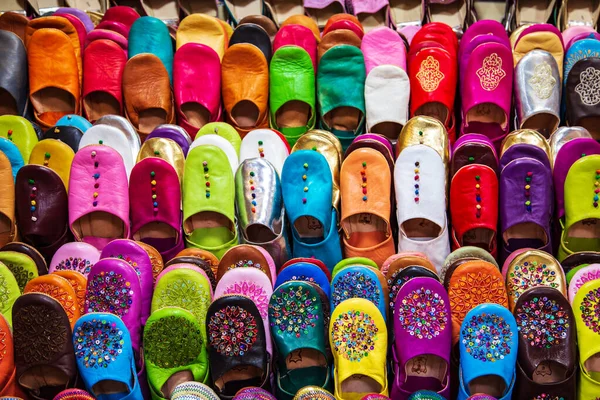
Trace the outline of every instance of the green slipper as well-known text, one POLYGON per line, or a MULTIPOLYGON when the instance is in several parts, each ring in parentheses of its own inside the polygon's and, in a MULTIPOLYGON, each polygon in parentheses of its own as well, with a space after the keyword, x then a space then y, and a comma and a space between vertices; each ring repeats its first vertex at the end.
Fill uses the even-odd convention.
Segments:
POLYGON ((25 162, 27 164, 33 147, 38 143, 38 138, 32 124, 26 119, 20 116, 4 115, 0 117, 0 137, 3 137, 13 142, 18 148, 25 162))
POLYGON ((222 137, 231 143, 234 148, 239 156, 241 145, 241 138, 239 134, 235 128, 229 124, 224 122, 212 122, 203 126, 196 134, 195 138, 206 135, 211 134, 216 134, 222 137))
POLYGON ((352 257, 344 259, 336 264, 332 272, 332 278, 343 268, 347 266, 351 266, 358 265, 373 267, 375 269, 379 270, 378 266, 375 262, 368 258, 362 257, 352 257))
POLYGON ((344 152, 355 137, 364 132, 365 122, 365 104, 364 91, 366 75, 364 58, 362 52, 359 48, 349 45, 338 45, 327 51, 322 57, 319 63, 317 78, 317 97, 320 113, 320 127, 333 133, 340 139, 344 152))
POLYGON ((227 250, 238 243, 237 231, 235 221, 235 211, 234 202, 235 198, 233 173, 227 156, 220 148, 210 145, 201 145, 191 150, 188 154, 185 167, 183 187, 183 225, 187 246, 199 248, 210 252, 220 259, 227 250))
POLYGON ((297 46, 284 46, 277 50, 273 56, 270 65, 270 123, 272 128, 278 130, 285 136, 290 146, 294 145, 300 136, 315 127, 316 114, 315 105, 315 73, 311 58, 305 49, 297 46))
POLYGON ((21 291, 14 276, 5 264, 0 263, 0 313, 12 327, 12 308, 14 303, 21 294, 21 291))
POLYGON ((597 251, 600 247, 600 155, 593 155, 580 158, 570 168, 565 181, 565 226, 561 236, 561 244, 559 250, 558 257, 561 262, 568 256, 576 252, 589 251, 597 251))
POLYGON ((27 283, 38 276, 38 270, 35 261, 30 257, 24 254, 13 251, 2 251, 0 254, 0 263, 6 265, 15 278, 21 293, 22 293, 27 283))
POLYGON ((205 383, 208 378, 208 358, 206 348, 206 343, 203 338, 202 328, 192 313, 180 308, 174 307, 167 307, 153 312, 147 321, 144 331, 143 339, 144 347, 144 354, 147 376, 153 400, 160 400, 168 398, 175 385, 183 381, 197 381, 205 383))

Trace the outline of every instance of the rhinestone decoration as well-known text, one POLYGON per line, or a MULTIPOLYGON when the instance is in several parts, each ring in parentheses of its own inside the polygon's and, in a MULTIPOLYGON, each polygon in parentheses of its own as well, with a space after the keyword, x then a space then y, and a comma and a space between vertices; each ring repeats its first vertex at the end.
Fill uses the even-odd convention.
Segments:
POLYGON ((554 288, 558 288, 557 276, 555 271, 548 268, 546 264, 541 263, 537 261, 525 262, 521 265, 519 264, 515 265, 513 270, 508 274, 507 290, 513 294, 515 304, 518 297, 526 290, 533 287, 542 286, 548 286, 554 288))
POLYGON ((467 324, 463 323, 462 336, 462 342, 466 348, 466 352, 471 355, 474 359, 484 362, 494 362, 502 359, 511 352, 510 343, 513 334, 508 323, 501 317, 494 314, 484 314, 478 315, 474 315, 467 324))
POLYGON ((77 271, 87 276, 91 270, 94 264, 93 264, 88 260, 84 258, 73 257, 69 257, 68 259, 61 260, 55 268, 57 270, 72 270, 77 271))
POLYGON ((107 368, 111 362, 116 361, 117 357, 122 353, 124 344, 123 331, 119 329, 115 323, 110 323, 105 320, 93 319, 90 321, 86 321, 79 325, 74 333, 75 354, 78 359, 83 360, 83 365, 87 368, 107 368))
POLYGON ((525 195, 526 199, 525 204, 526 211, 531 212, 532 212, 531 194, 530 190, 532 185, 533 173, 531 172, 527 172, 525 179, 525 195))
POLYGON ((392 273, 390 277, 387 281, 389 289, 389 305, 391 313, 395 313, 395 304, 396 298, 400 290, 403 285, 414 277, 412 276, 404 276, 401 278, 396 279, 401 270, 398 270, 392 273))
POLYGON ((6 306, 6 304, 9 299, 9 295, 10 295, 7 284, 6 279, 3 275, 0 275, 0 308, 4 309, 6 306))
POLYGON ((361 184, 363 197, 362 198, 363 202, 368 200, 367 191, 367 174, 366 176, 367 168, 367 163, 363 161, 362 166, 362 170, 360 171, 362 183, 361 184))
POLYGON ((300 390, 296 395, 295 400, 335 400, 335 397, 324 389, 319 387, 309 386, 310 387, 305 387, 300 390))
POLYGON ((86 297, 85 306, 88 313, 93 312, 108 312, 122 317, 127 314, 132 303, 133 290, 131 288, 131 283, 125 280, 122 275, 113 271, 107 272, 103 271, 98 274, 93 276, 88 282, 88 289, 86 297))
POLYGON ((286 333, 293 334, 298 338, 303 334, 308 334, 310 328, 315 328, 321 309, 321 300, 316 296, 312 296, 301 286, 295 287, 289 286, 286 288, 278 289, 274 295, 269 305, 270 322, 270 326, 277 329, 278 334, 286 333))
POLYGON ((350 310, 337 316, 332 324, 331 333, 334 350, 339 353, 347 360, 353 362, 359 362, 364 357, 368 357, 370 351, 373 351, 377 340, 378 328, 369 314, 356 310, 350 310))
POLYGON ((176 386, 171 393, 171 399, 190 400, 220 400, 218 396, 214 392, 214 391, 207 386, 199 382, 190 382, 192 381, 182 383, 176 386))
POLYGON ((229 266, 228 270, 231 270, 236 268, 247 267, 251 267, 259 269, 261 269, 261 265, 260 263, 256 263, 252 260, 238 260, 236 263, 229 266))
POLYGON ((234 400, 277 400, 272 394, 265 390, 260 388, 254 387, 247 387, 237 392, 233 399, 234 400))
POLYGON ((414 179, 415 183, 414 185, 415 189, 414 194, 414 201, 415 203, 419 203, 420 197, 419 199, 420 193, 420 163, 421 162, 417 161, 414 164, 415 167, 414 172, 414 179))
POLYGON ((419 339, 431 339, 438 336, 446 328, 449 318, 444 299, 437 293, 422 287, 422 288, 414 290, 402 299, 401 307, 399 309, 398 318, 402 326, 411 336, 415 336, 419 339))
POLYGON ((266 293, 263 287, 254 283, 255 282, 242 281, 244 282, 236 282, 228 286, 225 290, 223 294, 239 294, 248 297, 253 300, 259 311, 262 318, 268 318, 268 310, 270 295, 266 293))
POLYGON ((363 298, 368 300, 378 306, 381 296, 381 292, 380 283, 360 271, 351 271, 339 276, 339 277, 333 285, 332 300, 333 298, 333 309, 343 301, 352 298, 363 298))
POLYGON ((211 301, 210 296, 210 292, 204 289, 199 283, 186 279, 179 279, 167 283, 165 287, 160 291, 160 295, 155 296, 156 302, 156 309, 160 309, 166 307, 179 307, 189 311, 196 317, 200 324, 204 324, 206 317, 206 313, 211 301))
POLYGON ((192 364, 198 357, 202 350, 204 342, 202 338, 201 330, 198 324, 180 316, 167 316, 155 321, 147 326, 144 331, 144 353, 146 361, 155 365, 161 368, 175 368, 192 364))
POLYGON ((556 301, 545 297, 535 297, 528 301, 523 302, 516 311, 516 316, 517 326, 522 338, 529 342, 530 345, 541 348, 550 348, 559 343, 567 337, 567 331, 570 325, 568 313, 556 301))
POLYGON ((208 326, 208 333, 211 346, 219 353, 229 357, 242 356, 251 349, 257 338, 258 334, 257 322, 252 314, 240 307, 236 306, 227 306, 211 316, 208 326))
POLYGON ((600 288, 595 288, 587 293, 584 297, 581 304, 580 309, 582 313, 582 317, 583 321, 587 327, 595 333, 600 334, 600 288))

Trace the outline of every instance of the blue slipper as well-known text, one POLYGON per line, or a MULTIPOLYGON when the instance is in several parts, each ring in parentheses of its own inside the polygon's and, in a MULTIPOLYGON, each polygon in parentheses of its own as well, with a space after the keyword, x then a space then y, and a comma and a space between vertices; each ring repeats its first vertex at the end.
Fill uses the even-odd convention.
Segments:
POLYGON ((68 115, 64 116, 57 121, 56 126, 71 126, 75 127, 79 129, 84 133, 93 126, 88 120, 81 116, 72 114, 68 115))
POLYGON ((158 57, 165 67, 172 83, 174 53, 171 39, 167 25, 158 18, 147 16, 136 19, 131 27, 128 38, 128 57, 130 58, 142 53, 149 53, 158 57))
POLYGON ((330 297, 330 283, 325 273, 317 266, 313 264, 305 262, 300 262, 288 266, 282 269, 278 275, 274 287, 277 288, 286 282, 291 281, 306 281, 317 285, 326 293, 328 300, 330 297))
POLYGON ((370 301, 379 309, 385 321, 388 309, 387 304, 387 282, 383 274, 370 267, 364 266, 349 266, 342 269, 333 277, 331 285, 331 309, 333 310, 343 301, 353 298, 362 298, 370 301))

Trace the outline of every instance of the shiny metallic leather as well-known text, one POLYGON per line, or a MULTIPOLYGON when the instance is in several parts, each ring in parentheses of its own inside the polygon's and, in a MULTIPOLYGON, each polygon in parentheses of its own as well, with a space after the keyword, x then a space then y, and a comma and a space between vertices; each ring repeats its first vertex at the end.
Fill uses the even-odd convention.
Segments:
POLYGON ((591 134, 584 128, 579 126, 565 127, 567 126, 559 128, 553 133, 549 139, 550 149, 553 162, 555 161, 559 151, 565 144, 574 139, 581 138, 592 138, 591 134))

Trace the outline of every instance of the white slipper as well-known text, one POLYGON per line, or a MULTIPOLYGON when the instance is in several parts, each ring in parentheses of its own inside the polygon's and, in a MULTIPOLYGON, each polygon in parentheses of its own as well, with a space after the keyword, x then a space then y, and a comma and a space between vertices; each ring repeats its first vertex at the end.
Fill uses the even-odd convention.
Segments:
POLYGON ((229 161, 234 175, 239 165, 239 160, 236 151, 233 146, 229 141, 222 137, 216 134, 205 135, 199 136, 193 141, 189 149, 188 154, 192 149, 202 145, 213 145, 220 148, 226 154, 229 161))
POLYGON ((282 137, 272 130, 268 129, 258 129, 250 132, 243 138, 240 150, 240 162, 253 158, 263 158, 271 163, 280 176, 283 165, 289 154, 289 149, 282 139, 282 137))
POLYGON ((131 151, 130 142, 122 131, 115 127, 107 125, 94 125, 86 131, 79 144, 79 150, 88 145, 97 145, 101 144, 113 148, 120 154, 123 159, 128 179, 135 163, 131 151))

